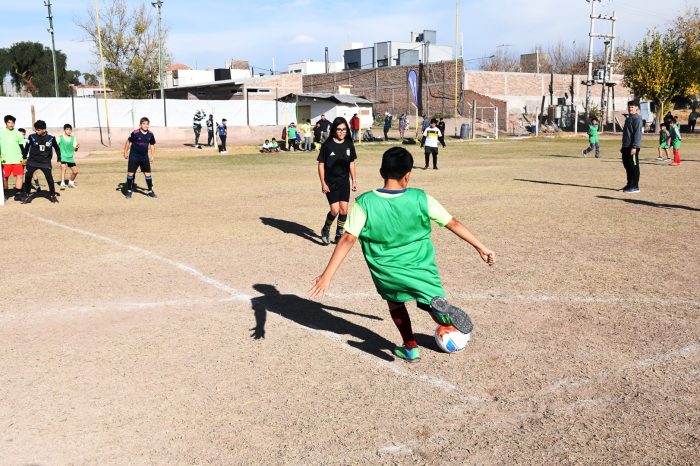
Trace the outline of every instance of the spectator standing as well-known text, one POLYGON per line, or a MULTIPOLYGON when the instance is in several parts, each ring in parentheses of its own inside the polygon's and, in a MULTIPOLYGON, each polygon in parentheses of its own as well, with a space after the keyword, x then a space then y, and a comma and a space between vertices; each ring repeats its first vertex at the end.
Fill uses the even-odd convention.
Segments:
POLYGON ((215 140, 214 133, 214 124, 213 115, 210 114, 207 120, 206 121, 207 130, 208 134, 208 139, 207 146, 211 147, 213 144, 215 140))
POLYGON ((408 128, 408 120, 405 114, 401 114, 399 121, 399 128, 400 138, 403 140, 405 136, 405 133, 408 128))
POLYGON ((697 120, 700 115, 700 114, 695 107, 689 115, 688 120, 688 130, 690 133, 694 133, 694 131, 696 124, 697 120))
POLYGON ((440 130, 441 134, 439 138, 439 141, 443 148, 447 147, 446 146, 445 139, 445 131, 446 125, 443 118, 440 118, 437 127, 440 130))
POLYGON ((301 132, 303 133, 304 141, 304 145, 303 149, 306 151, 312 151, 312 128, 310 119, 307 119, 304 124, 301 125, 301 132))
POLYGON ((360 122, 360 120, 357 113, 355 113, 349 122, 352 132, 353 143, 354 142, 358 142, 359 138, 360 122))
POLYGON ((331 128, 331 123, 330 121, 326 119, 325 115, 321 115, 319 122, 322 134, 321 135, 320 144, 324 143, 329 136, 330 126, 331 128))
POLYGON ((202 149, 201 145, 199 144, 199 140, 201 132, 202 126, 202 122, 206 117, 206 113, 200 109, 195 114, 193 118, 193 129, 195 137, 195 145, 198 149, 202 149))
POLYGON ((388 139, 388 133, 391 128, 392 122, 392 117, 391 113, 387 112, 385 114, 383 132, 384 130, 384 140, 387 141, 388 139))
POLYGON ((227 154, 226 139, 227 141, 227 128, 226 119, 222 119, 222 123, 218 125, 218 134, 220 141, 219 150, 220 154, 227 154))

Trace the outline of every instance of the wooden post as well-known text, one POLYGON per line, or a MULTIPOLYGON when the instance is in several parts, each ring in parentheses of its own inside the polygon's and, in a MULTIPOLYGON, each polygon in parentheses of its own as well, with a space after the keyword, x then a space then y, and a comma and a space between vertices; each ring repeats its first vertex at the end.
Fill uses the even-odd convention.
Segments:
POLYGON ((471 135, 471 139, 474 140, 475 138, 476 113, 477 114, 476 100, 473 100, 472 105, 472 120, 471 135))
POLYGON ((495 119, 495 138, 497 141, 498 137, 499 128, 498 113, 498 107, 496 106, 494 106, 495 116, 494 121, 495 119))

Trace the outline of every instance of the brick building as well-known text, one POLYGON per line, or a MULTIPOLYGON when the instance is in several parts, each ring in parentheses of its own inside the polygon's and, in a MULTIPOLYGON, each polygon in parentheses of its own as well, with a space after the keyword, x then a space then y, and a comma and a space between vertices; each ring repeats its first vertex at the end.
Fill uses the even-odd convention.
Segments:
MULTIPOLYGON (((388 112, 395 115, 403 113, 415 114, 415 109, 407 78, 409 71, 415 70, 418 75, 418 111, 420 115, 451 118, 454 112, 455 75, 458 80, 458 113, 463 116, 470 115, 472 103, 475 99, 478 107, 499 107, 499 128, 506 129, 507 111, 506 102, 471 91, 465 91, 463 85, 464 73, 462 60, 457 60, 455 73, 455 61, 445 61, 423 65, 396 66, 361 70, 351 70, 319 75, 303 76, 303 92, 308 93, 320 92, 333 93, 338 91, 339 86, 351 86, 352 94, 363 96, 376 102, 374 106, 375 116, 388 112)), ((493 118, 493 112, 483 118, 493 118)))

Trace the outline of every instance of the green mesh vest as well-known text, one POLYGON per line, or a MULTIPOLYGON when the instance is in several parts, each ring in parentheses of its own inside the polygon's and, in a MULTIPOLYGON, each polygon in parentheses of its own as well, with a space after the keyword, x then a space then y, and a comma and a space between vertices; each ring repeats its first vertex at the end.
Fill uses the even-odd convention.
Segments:
POLYGON ((386 300, 398 302, 417 301, 428 304, 436 296, 445 297, 435 261, 435 253, 431 238, 431 226, 425 192, 419 189, 408 189, 405 193, 399 196, 387 198, 381 197, 373 191, 362 194, 355 200, 365 213, 367 221, 359 236, 364 256, 378 293, 386 300))
POLYGON ((61 155, 61 161, 63 162, 74 163, 74 146, 75 136, 71 135, 68 139, 63 133, 58 139, 59 148, 61 155))

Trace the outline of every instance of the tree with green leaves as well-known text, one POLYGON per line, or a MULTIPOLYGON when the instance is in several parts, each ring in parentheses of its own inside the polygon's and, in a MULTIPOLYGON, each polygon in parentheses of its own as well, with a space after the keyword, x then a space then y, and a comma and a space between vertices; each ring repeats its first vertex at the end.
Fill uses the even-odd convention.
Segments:
MULTIPOLYGON (((17 42, 7 49, 0 49, 0 73, 3 77, 9 72, 13 84, 18 91, 23 89, 33 96, 38 97, 55 96, 53 62, 51 49, 38 42, 25 42, 17 42)), ((66 66, 67 56, 58 49, 56 53, 57 70, 59 85, 59 95, 68 96, 69 84, 66 74, 66 66)))
POLYGON ((642 41, 638 44, 624 60, 624 82, 636 96, 652 100, 657 104, 657 128, 659 117, 664 114, 665 108, 675 96, 688 96, 696 87, 700 86, 700 35, 696 28, 700 26, 700 13, 697 8, 687 12, 676 20, 667 33, 663 34, 656 31, 649 31, 642 41))
POLYGON ((99 85, 99 81, 97 76, 95 74, 89 73, 83 73, 82 76, 84 81, 84 85, 95 86, 99 85))
MULTIPOLYGON (((129 7, 125 0, 112 0, 100 14, 101 37, 105 69, 106 84, 122 98, 147 98, 149 90, 159 87, 158 49, 158 40, 157 23, 151 8, 144 3, 138 8, 129 7)), ((98 64, 99 61, 98 29, 94 11, 89 9, 87 22, 76 22, 84 30, 89 40, 94 44, 93 53, 98 64)), ((169 56, 164 47, 163 58, 163 67, 169 63, 169 56)), ((168 31, 163 31, 163 43, 168 31)))

